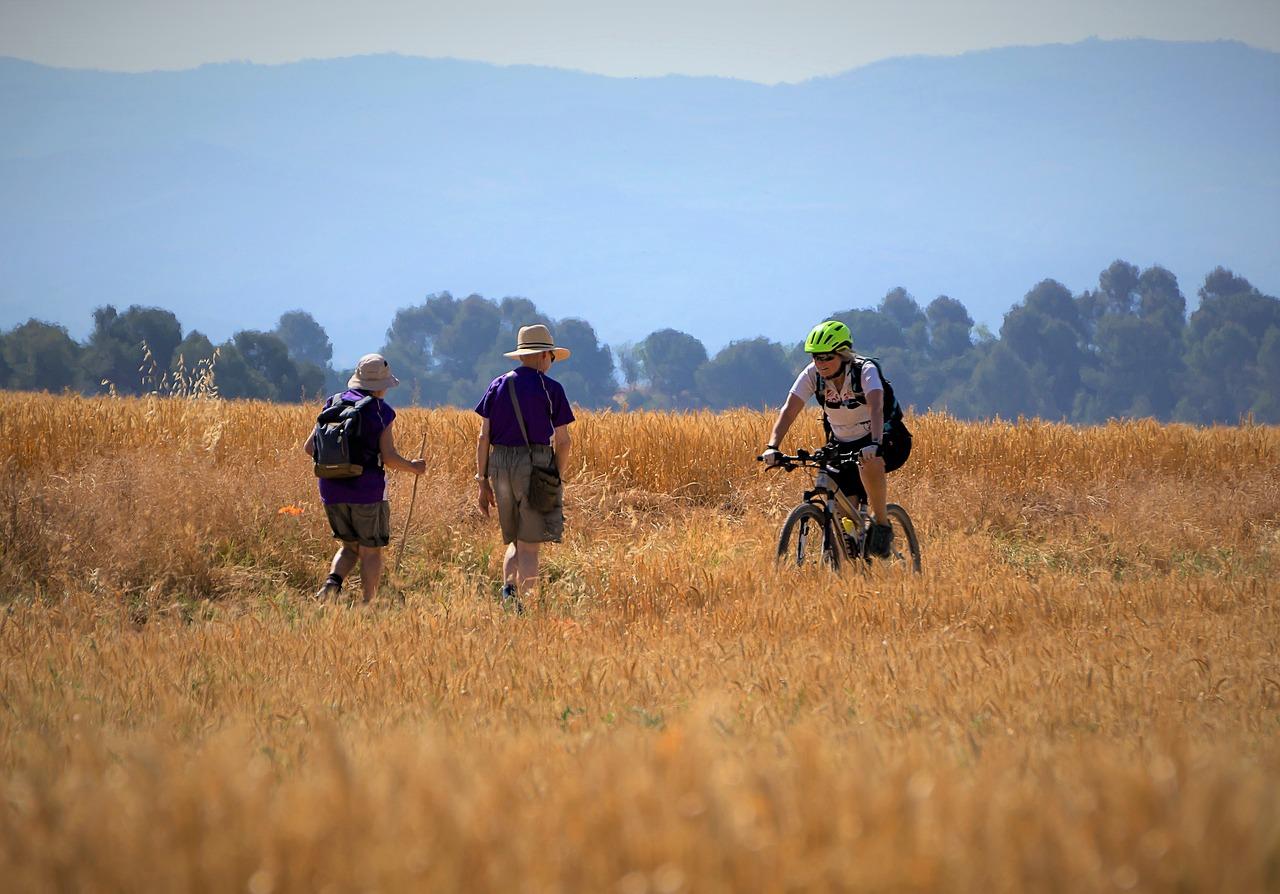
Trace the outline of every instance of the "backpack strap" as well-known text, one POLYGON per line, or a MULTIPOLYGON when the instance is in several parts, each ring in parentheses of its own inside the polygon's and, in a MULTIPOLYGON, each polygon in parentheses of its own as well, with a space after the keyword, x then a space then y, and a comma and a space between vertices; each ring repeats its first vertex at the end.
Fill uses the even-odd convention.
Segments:
POLYGON ((826 382, 824 378, 815 366, 814 370, 816 378, 815 399, 818 404, 820 411, 824 434, 827 441, 831 440, 833 436, 833 432, 827 412, 825 400, 825 392, 826 382))

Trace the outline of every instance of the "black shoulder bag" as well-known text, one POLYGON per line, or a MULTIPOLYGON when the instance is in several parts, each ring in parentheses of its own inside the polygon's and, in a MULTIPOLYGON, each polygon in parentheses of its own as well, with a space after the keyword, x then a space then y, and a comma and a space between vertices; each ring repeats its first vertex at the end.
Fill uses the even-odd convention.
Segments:
POLYGON ((520 429, 530 455, 531 469, 528 497, 530 504, 536 511, 544 513, 555 509, 560 500, 562 487, 561 478, 553 457, 551 468, 544 468, 535 461, 534 454, 520 406, 515 391, 513 374, 506 385, 520 429))

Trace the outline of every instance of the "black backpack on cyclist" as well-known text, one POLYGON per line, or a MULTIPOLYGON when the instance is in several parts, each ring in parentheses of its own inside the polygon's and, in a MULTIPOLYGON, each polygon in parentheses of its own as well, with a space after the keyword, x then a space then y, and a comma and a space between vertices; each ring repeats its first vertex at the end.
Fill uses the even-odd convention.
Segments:
POLYGON ((345 397, 346 391, 329 398, 317 418, 311 441, 315 475, 320 478, 352 478, 360 476, 367 467, 381 467, 381 456, 376 446, 370 448, 362 434, 362 411, 375 397, 366 394, 356 401, 345 397))
MULTIPOLYGON (((878 359, 854 354, 853 360, 847 361, 848 367, 845 373, 849 380, 854 396, 850 406, 856 406, 866 402, 861 382, 861 377, 866 363, 870 363, 878 372, 883 386, 884 400, 884 420, 886 425, 904 428, 902 409, 896 398, 892 385, 884 374, 878 359)), ((822 419, 824 434, 828 441, 832 438, 832 431, 828 417, 825 396, 826 381, 815 369, 817 380, 815 399, 822 412, 822 419)))

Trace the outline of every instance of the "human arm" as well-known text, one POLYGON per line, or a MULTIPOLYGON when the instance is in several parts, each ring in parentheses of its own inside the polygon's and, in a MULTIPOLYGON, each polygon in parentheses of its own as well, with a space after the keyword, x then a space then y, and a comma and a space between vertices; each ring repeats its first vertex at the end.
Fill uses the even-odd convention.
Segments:
POLYGON ((313 442, 315 432, 313 429, 302 444, 300 449, 310 458, 314 459, 313 442))
POLYGON ((487 516, 490 508, 495 502, 491 484, 487 476, 490 447, 490 419, 486 417, 482 422, 482 426, 476 442, 476 471, 475 476, 478 488, 477 499, 477 505, 481 512, 487 516))
POLYGON ((379 448, 384 468, 410 472, 417 475, 424 474, 426 467, 425 459, 421 458, 410 460, 402 456, 396 448, 392 430, 393 422, 387 424, 379 436, 379 448))
POLYGON ((880 451, 884 430, 884 390, 878 389, 865 391, 866 402, 870 416, 870 436, 873 442, 861 451, 863 458, 868 459, 881 455, 880 451))
POLYGON ((566 477, 572 441, 567 424, 554 427, 553 444, 556 466, 563 481, 566 477))
POLYGON ((788 393, 786 401, 779 411, 768 441, 765 453, 766 463, 772 465, 772 457, 777 455, 781 442, 804 407, 805 401, 793 393, 788 393))

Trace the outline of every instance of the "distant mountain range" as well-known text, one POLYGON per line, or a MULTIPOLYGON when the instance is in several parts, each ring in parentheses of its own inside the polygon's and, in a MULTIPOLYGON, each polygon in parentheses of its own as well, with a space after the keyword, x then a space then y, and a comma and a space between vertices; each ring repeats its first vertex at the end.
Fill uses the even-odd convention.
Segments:
POLYGON ((37 316, 86 334, 93 306, 159 304, 218 340, 240 328, 270 328, 284 309, 307 308, 333 336, 338 366, 379 344, 395 310, 436 291, 527 296, 552 315, 584 317, 609 341, 634 340, 667 325, 693 333, 714 349, 730 340, 762 334, 791 342, 830 310, 869 305, 900 284, 924 302, 946 292, 992 325, 1036 282, 1050 276, 1079 291, 1115 258, 1174 270, 1190 299, 1211 267, 1225 264, 1273 295, 1280 291, 1280 56, 1234 43, 1090 42, 885 61, 830 78, 776 86, 713 78, 620 79, 542 68, 378 56, 267 66, 235 63, 140 75, 57 69, 0 57, 0 328, 37 316))

